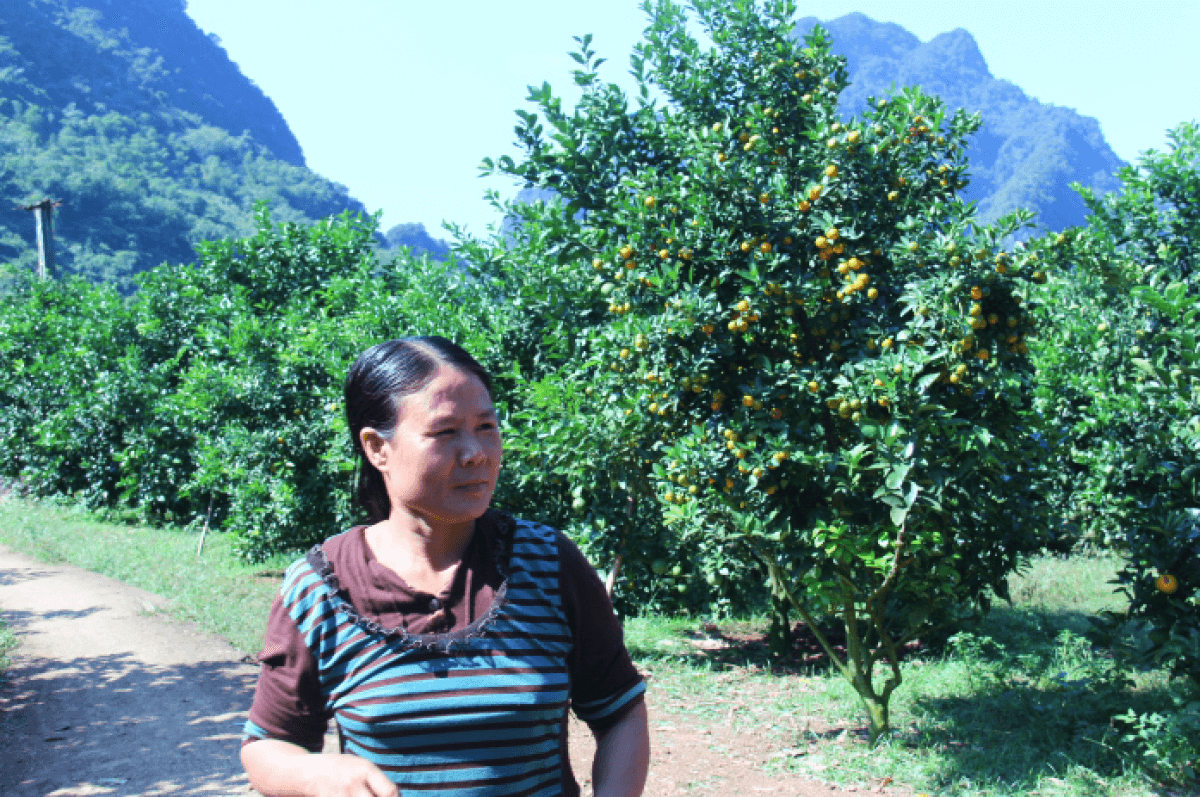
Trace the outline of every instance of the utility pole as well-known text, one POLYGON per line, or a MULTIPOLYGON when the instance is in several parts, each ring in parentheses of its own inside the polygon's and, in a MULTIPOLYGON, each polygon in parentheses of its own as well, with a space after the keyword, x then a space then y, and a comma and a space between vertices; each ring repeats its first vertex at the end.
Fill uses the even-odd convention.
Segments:
POLYGON ((53 208, 61 206, 61 202, 45 198, 39 202, 25 206, 20 206, 21 210, 34 211, 35 219, 38 254, 37 276, 41 279, 46 279, 54 276, 55 267, 53 238, 52 217, 53 208))

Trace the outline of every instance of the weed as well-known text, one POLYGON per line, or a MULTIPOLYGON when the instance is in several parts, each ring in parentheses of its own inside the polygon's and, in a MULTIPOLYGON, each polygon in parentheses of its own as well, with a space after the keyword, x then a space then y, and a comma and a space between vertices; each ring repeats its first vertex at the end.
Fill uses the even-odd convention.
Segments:
POLYGON ((11 661, 7 654, 18 646, 18 639, 1 617, 0 619, 0 682, 5 679, 7 670, 11 665, 11 661))

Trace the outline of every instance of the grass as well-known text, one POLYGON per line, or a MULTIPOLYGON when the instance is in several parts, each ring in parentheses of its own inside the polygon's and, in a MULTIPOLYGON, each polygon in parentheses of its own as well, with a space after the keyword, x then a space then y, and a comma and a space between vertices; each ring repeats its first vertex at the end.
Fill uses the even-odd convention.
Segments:
MULTIPOLYGON (((760 619, 712 624, 693 619, 642 617, 626 621, 626 643, 639 666, 649 674, 650 700, 657 710, 695 724, 733 726, 750 750, 774 749, 773 767, 836 783, 875 788, 889 778, 920 794, 998 797, 1029 794, 1070 796, 1143 797, 1200 793, 1161 787, 1119 739, 1110 718, 1129 710, 1165 710, 1182 689, 1158 671, 1117 673, 1108 655, 1086 641, 1090 615, 1122 606, 1109 583, 1120 564, 1115 557, 1042 558, 1009 582, 1014 605, 999 604, 978 628, 955 639, 945 653, 916 655, 902 664, 904 683, 892 699, 893 738, 873 750, 867 747, 861 706, 851 688, 816 656, 772 661, 763 642, 766 623, 760 619)), ((223 534, 210 535, 202 556, 196 557, 196 533, 105 523, 75 508, 10 499, 0 502, 0 543, 47 561, 73 563, 167 597, 171 614, 219 634, 247 654, 258 650, 267 613, 287 557, 252 567, 235 560, 223 534)))
POLYGON ((134 585, 167 599, 167 612, 173 617, 194 623, 224 638, 246 655, 260 650, 268 612, 290 557, 279 557, 258 565, 248 565, 234 558, 227 535, 209 533, 202 554, 197 556, 198 533, 169 529, 148 528, 105 522, 82 510, 46 502, 9 499, 0 500, 0 544, 48 563, 69 563, 134 585))
POLYGON ((18 642, 17 637, 12 632, 9 626, 0 617, 0 681, 4 680, 5 674, 11 663, 7 654, 17 646, 18 642))
POLYGON ((1183 688, 1159 671, 1120 673, 1105 651, 1095 649, 1084 637, 1091 625, 1088 618, 1103 610, 1123 607, 1109 582, 1121 564, 1114 556, 1042 558, 1009 582, 1014 605, 999 604, 978 628, 958 636, 945 653, 912 657, 901 665, 905 683, 892 698, 893 738, 874 750, 868 748, 862 710, 854 691, 820 659, 770 660, 764 644, 765 622, 706 624, 667 618, 633 618, 626 623, 626 644, 651 677, 651 699, 656 706, 709 724, 728 723, 776 750, 773 766, 845 785, 875 787, 890 779, 923 793, 943 795, 1040 795, 1136 797, 1198 792, 1161 787, 1122 742, 1111 718, 1132 708, 1140 712, 1167 710, 1183 688))

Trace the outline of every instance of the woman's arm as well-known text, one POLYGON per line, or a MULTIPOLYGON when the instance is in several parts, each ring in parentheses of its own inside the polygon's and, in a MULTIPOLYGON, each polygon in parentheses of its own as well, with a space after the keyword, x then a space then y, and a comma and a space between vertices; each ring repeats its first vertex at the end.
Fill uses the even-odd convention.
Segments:
POLYGON ((647 710, 644 701, 639 701, 614 725, 596 736, 597 750, 593 764, 592 778, 595 797, 637 797, 642 794, 648 773, 650 754, 647 710))
POLYGON ((399 797, 398 788, 375 764, 357 756, 342 754, 314 754, 297 745, 275 739, 259 739, 244 745, 241 750, 241 760, 254 788, 267 797, 399 797))

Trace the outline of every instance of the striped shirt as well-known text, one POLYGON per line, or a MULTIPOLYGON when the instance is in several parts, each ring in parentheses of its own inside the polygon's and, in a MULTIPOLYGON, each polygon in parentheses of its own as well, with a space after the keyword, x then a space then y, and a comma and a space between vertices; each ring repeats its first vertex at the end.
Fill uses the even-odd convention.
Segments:
MULTIPOLYGON (((596 574, 587 566, 588 584, 563 583, 564 561, 585 560, 572 543, 549 527, 508 519, 489 535, 475 535, 495 549, 494 559, 503 577, 485 613, 447 633, 418 635, 388 629, 356 608, 362 601, 347 600, 338 578, 356 557, 334 554, 334 566, 314 554, 292 565, 287 572, 275 610, 285 616, 303 648, 314 687, 307 696, 295 690, 294 700, 259 698, 274 691, 262 683, 273 675, 267 658, 245 733, 247 739, 281 738, 313 749, 314 727, 335 718, 343 750, 373 761, 405 792, 433 795, 573 795, 579 793, 566 758, 566 708, 597 729, 612 724, 641 699, 645 687, 620 643, 619 627, 596 574), (578 662, 576 649, 592 634, 611 635, 611 629, 593 628, 606 617, 616 626, 617 654, 606 650, 604 662, 578 662), (603 611, 572 605, 582 600, 594 603, 597 593, 603 597, 603 611)), ((333 538, 326 549, 346 541, 333 538)))

